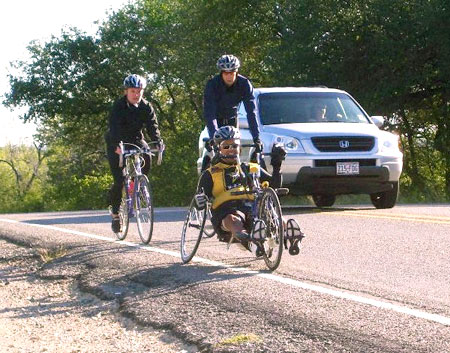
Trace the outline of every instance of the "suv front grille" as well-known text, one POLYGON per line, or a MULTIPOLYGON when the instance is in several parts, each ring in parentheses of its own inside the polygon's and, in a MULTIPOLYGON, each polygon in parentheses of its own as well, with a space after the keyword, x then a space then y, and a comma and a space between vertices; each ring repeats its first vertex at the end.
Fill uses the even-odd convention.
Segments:
POLYGON ((311 139, 314 146, 321 152, 357 152, 370 151, 374 147, 375 141, 374 137, 370 137, 362 136, 364 137, 350 136, 341 136, 337 137, 312 137, 311 139))

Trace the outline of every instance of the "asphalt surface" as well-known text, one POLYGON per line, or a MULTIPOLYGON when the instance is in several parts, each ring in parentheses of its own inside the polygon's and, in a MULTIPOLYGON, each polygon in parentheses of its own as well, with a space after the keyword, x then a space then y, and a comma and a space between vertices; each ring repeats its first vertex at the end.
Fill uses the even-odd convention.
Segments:
POLYGON ((153 239, 149 246, 141 246, 134 221, 125 242, 117 242, 110 230, 110 219, 106 212, 73 212, 0 215, 0 238, 28 248, 67 249, 67 254, 45 265, 40 272, 47 279, 70 277, 76 278, 81 289, 102 299, 117 301, 122 315, 142 325, 169 330, 184 341, 196 345, 203 352, 450 352, 450 205, 418 206, 398 206, 389 210, 377 210, 370 206, 343 207, 324 210, 306 207, 284 209, 284 215, 298 221, 306 235, 299 256, 291 256, 285 251, 279 268, 274 272, 268 272, 263 261, 233 246, 229 250, 215 238, 202 240, 196 260, 187 265, 181 263, 179 252, 180 235, 186 210, 179 208, 157 209, 153 239))

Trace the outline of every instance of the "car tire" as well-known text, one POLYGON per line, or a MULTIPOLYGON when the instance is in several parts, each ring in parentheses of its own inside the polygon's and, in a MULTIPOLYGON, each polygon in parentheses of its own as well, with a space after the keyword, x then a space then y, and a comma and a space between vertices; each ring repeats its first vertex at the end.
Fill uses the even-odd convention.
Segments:
POLYGON ((325 194, 316 194, 312 195, 315 205, 320 208, 323 207, 331 207, 335 203, 336 197, 335 195, 325 194))
POLYGON ((387 191, 373 194, 370 195, 371 201, 374 206, 378 209, 385 209, 394 207, 397 201, 399 192, 399 184, 398 182, 395 182, 391 183, 393 187, 392 190, 387 191))

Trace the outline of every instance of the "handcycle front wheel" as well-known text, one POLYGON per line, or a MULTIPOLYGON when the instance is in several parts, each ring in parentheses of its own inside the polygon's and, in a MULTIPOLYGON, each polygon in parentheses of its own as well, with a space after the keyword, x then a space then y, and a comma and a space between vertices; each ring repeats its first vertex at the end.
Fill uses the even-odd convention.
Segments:
POLYGON ((150 185, 146 176, 141 174, 135 182, 134 190, 135 194, 135 200, 136 218, 139 236, 144 244, 148 244, 152 237, 154 216, 151 190, 150 185))
POLYGON ((194 198, 191 202, 183 227, 182 231, 180 248, 181 252, 181 258, 184 263, 188 263, 194 257, 197 250, 199 246, 202 236, 206 219, 206 214, 207 208, 201 210, 197 209, 197 207, 194 198))
POLYGON ((121 228, 121 231, 116 233, 115 234, 118 240, 124 240, 127 235, 129 227, 129 212, 127 200, 126 186, 125 185, 122 189, 122 194, 121 203, 119 209, 119 216, 121 228))
POLYGON ((283 242, 284 234, 282 214, 279 198, 276 193, 272 188, 269 187, 264 189, 263 193, 259 201, 258 210, 258 217, 264 221, 266 226, 263 257, 267 267, 272 271, 277 269, 281 261, 284 241, 283 242))
POLYGON ((203 234, 206 238, 210 238, 214 236, 216 233, 214 229, 213 225, 211 221, 212 215, 210 205, 208 205, 208 206, 205 213, 206 215, 206 219, 205 224, 203 230, 203 234))

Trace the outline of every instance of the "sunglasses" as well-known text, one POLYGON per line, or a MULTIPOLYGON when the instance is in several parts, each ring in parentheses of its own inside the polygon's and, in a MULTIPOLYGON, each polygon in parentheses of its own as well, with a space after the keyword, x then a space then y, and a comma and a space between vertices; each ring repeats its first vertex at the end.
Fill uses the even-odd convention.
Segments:
POLYGON ((240 145, 238 144, 232 144, 228 145, 224 145, 220 147, 225 150, 232 149, 236 149, 240 147, 240 145))

